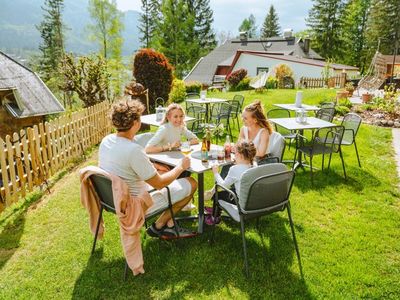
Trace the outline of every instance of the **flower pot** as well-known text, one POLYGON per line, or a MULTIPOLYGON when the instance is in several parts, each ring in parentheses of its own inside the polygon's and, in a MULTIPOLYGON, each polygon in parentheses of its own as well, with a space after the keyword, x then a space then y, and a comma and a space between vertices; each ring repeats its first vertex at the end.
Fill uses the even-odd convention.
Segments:
POLYGON ((337 91, 336 95, 337 99, 337 100, 347 98, 348 96, 348 92, 346 91, 337 91))
POLYGON ((355 89, 351 89, 349 88, 345 90, 348 92, 348 97, 352 97, 354 90, 355 89))
POLYGON ((362 101, 363 103, 367 103, 371 101, 372 100, 372 96, 374 95, 370 94, 366 93, 367 94, 362 94, 362 101))

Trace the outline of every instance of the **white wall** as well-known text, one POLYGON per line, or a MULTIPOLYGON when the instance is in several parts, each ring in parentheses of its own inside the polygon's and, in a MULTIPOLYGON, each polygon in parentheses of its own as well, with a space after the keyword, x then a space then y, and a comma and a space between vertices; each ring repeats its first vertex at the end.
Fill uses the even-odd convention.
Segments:
MULTIPOLYGON (((259 56, 242 53, 232 71, 235 71, 242 68, 247 70, 249 77, 253 77, 257 75, 257 67, 267 67, 272 71, 278 64, 285 64, 289 66, 292 70, 295 83, 299 82, 301 77, 321 78, 322 76, 323 67, 311 65, 295 62, 285 60, 259 56)), ((341 69, 339 72, 332 70, 332 74, 341 73, 341 69)), ((353 74, 348 73, 349 77, 353 75, 353 74)), ((357 73, 355 70, 354 75, 357 73)))

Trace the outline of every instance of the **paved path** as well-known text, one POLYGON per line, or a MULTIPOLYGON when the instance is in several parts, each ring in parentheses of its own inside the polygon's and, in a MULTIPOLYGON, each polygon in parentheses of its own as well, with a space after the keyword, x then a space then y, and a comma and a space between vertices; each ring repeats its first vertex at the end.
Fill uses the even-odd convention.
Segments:
POLYGON ((397 163, 398 176, 400 177, 400 129, 398 128, 393 128, 392 131, 393 141, 393 145, 395 152, 395 159, 397 163))

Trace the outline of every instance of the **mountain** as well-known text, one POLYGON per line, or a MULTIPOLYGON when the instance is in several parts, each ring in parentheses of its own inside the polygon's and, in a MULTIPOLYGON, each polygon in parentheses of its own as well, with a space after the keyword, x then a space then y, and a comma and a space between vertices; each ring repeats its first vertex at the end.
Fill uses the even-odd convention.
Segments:
MULTIPOLYGON (((43 15, 43 11, 41 8, 44 2, 43 0, 13 0, 11 1, 2 1, 0 12, 0 49, 7 52, 24 56, 27 53, 34 53, 38 51, 38 47, 41 41, 40 35, 36 27, 42 21, 43 15)), ((79 54, 86 54, 97 51, 98 47, 95 43, 88 40, 88 34, 86 27, 91 20, 88 10, 88 0, 64 0, 63 21, 66 27, 65 34, 65 43, 67 51, 79 54)), ((123 22, 125 27, 122 34, 124 41, 122 52, 124 56, 130 55, 139 48, 139 32, 137 27, 139 22, 140 13, 136 11, 128 11, 124 13, 123 22)))

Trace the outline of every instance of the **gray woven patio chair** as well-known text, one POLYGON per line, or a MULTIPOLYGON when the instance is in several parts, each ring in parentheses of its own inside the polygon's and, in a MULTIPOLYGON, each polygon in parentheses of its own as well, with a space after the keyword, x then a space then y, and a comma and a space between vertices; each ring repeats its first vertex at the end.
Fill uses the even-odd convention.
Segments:
MULTIPOLYGON (((275 118, 290 118, 290 111, 286 109, 280 108, 276 108, 278 109, 272 109, 267 112, 267 117, 268 119, 275 118)), ((296 133, 280 126, 275 124, 275 130, 281 134, 285 139, 289 140, 289 150, 293 140, 296 138, 296 133)))
POLYGON ((257 164, 260 165, 271 163, 278 163, 282 162, 283 157, 286 145, 284 137, 278 132, 277 133, 276 131, 271 134, 269 138, 269 142, 267 151, 267 155, 265 157, 261 158, 257 161, 257 164))
MULTIPOLYGON (((100 203, 100 212, 99 217, 97 223, 95 235, 91 254, 93 254, 95 250, 99 228, 101 219, 102 219, 103 210, 116 214, 113 197, 112 186, 112 182, 109 178, 99 175, 94 174, 89 177, 98 196, 100 203)), ((174 222, 174 226, 176 227, 176 223, 172 206, 170 191, 168 187, 164 187, 167 189, 168 199, 168 206, 159 208, 161 209, 153 211, 145 216, 146 220, 155 216, 168 209, 170 210, 171 215, 174 222)), ((126 280, 128 269, 128 265, 125 260, 124 280, 126 280)), ((145 224, 147 228, 147 221, 145 224)), ((148 192, 154 191, 154 189, 150 191, 148 192)), ((179 232, 177 232, 177 233, 179 237, 179 232)))
POLYGON ((316 118, 318 118, 329 122, 333 122, 332 121, 334 117, 335 112, 335 108, 333 107, 325 107, 327 108, 322 108, 317 111, 316 114, 316 118))
MULTIPOLYGON (((249 272, 245 232, 245 222, 250 219, 258 218, 265 215, 280 211, 287 210, 290 225, 294 244, 300 268, 302 274, 300 255, 296 239, 289 200, 295 174, 294 170, 288 170, 284 164, 278 163, 274 163, 251 168, 244 172, 240 180, 241 184, 241 189, 238 196, 233 192, 220 186, 219 188, 229 193, 234 202, 232 203, 222 200, 218 200, 218 188, 216 188, 215 203, 231 217, 235 221, 240 223, 242 239, 244 259, 246 275, 248 276, 249 272)), ((211 241, 214 241, 215 229, 215 224, 212 229, 211 237, 211 241)))
POLYGON ((342 146, 351 146, 353 143, 354 145, 358 161, 359 167, 361 167, 361 165, 357 147, 356 142, 356 137, 360 126, 362 121, 362 118, 358 115, 354 113, 350 113, 345 115, 343 119, 341 124, 344 128, 344 134, 341 143, 342 146))

